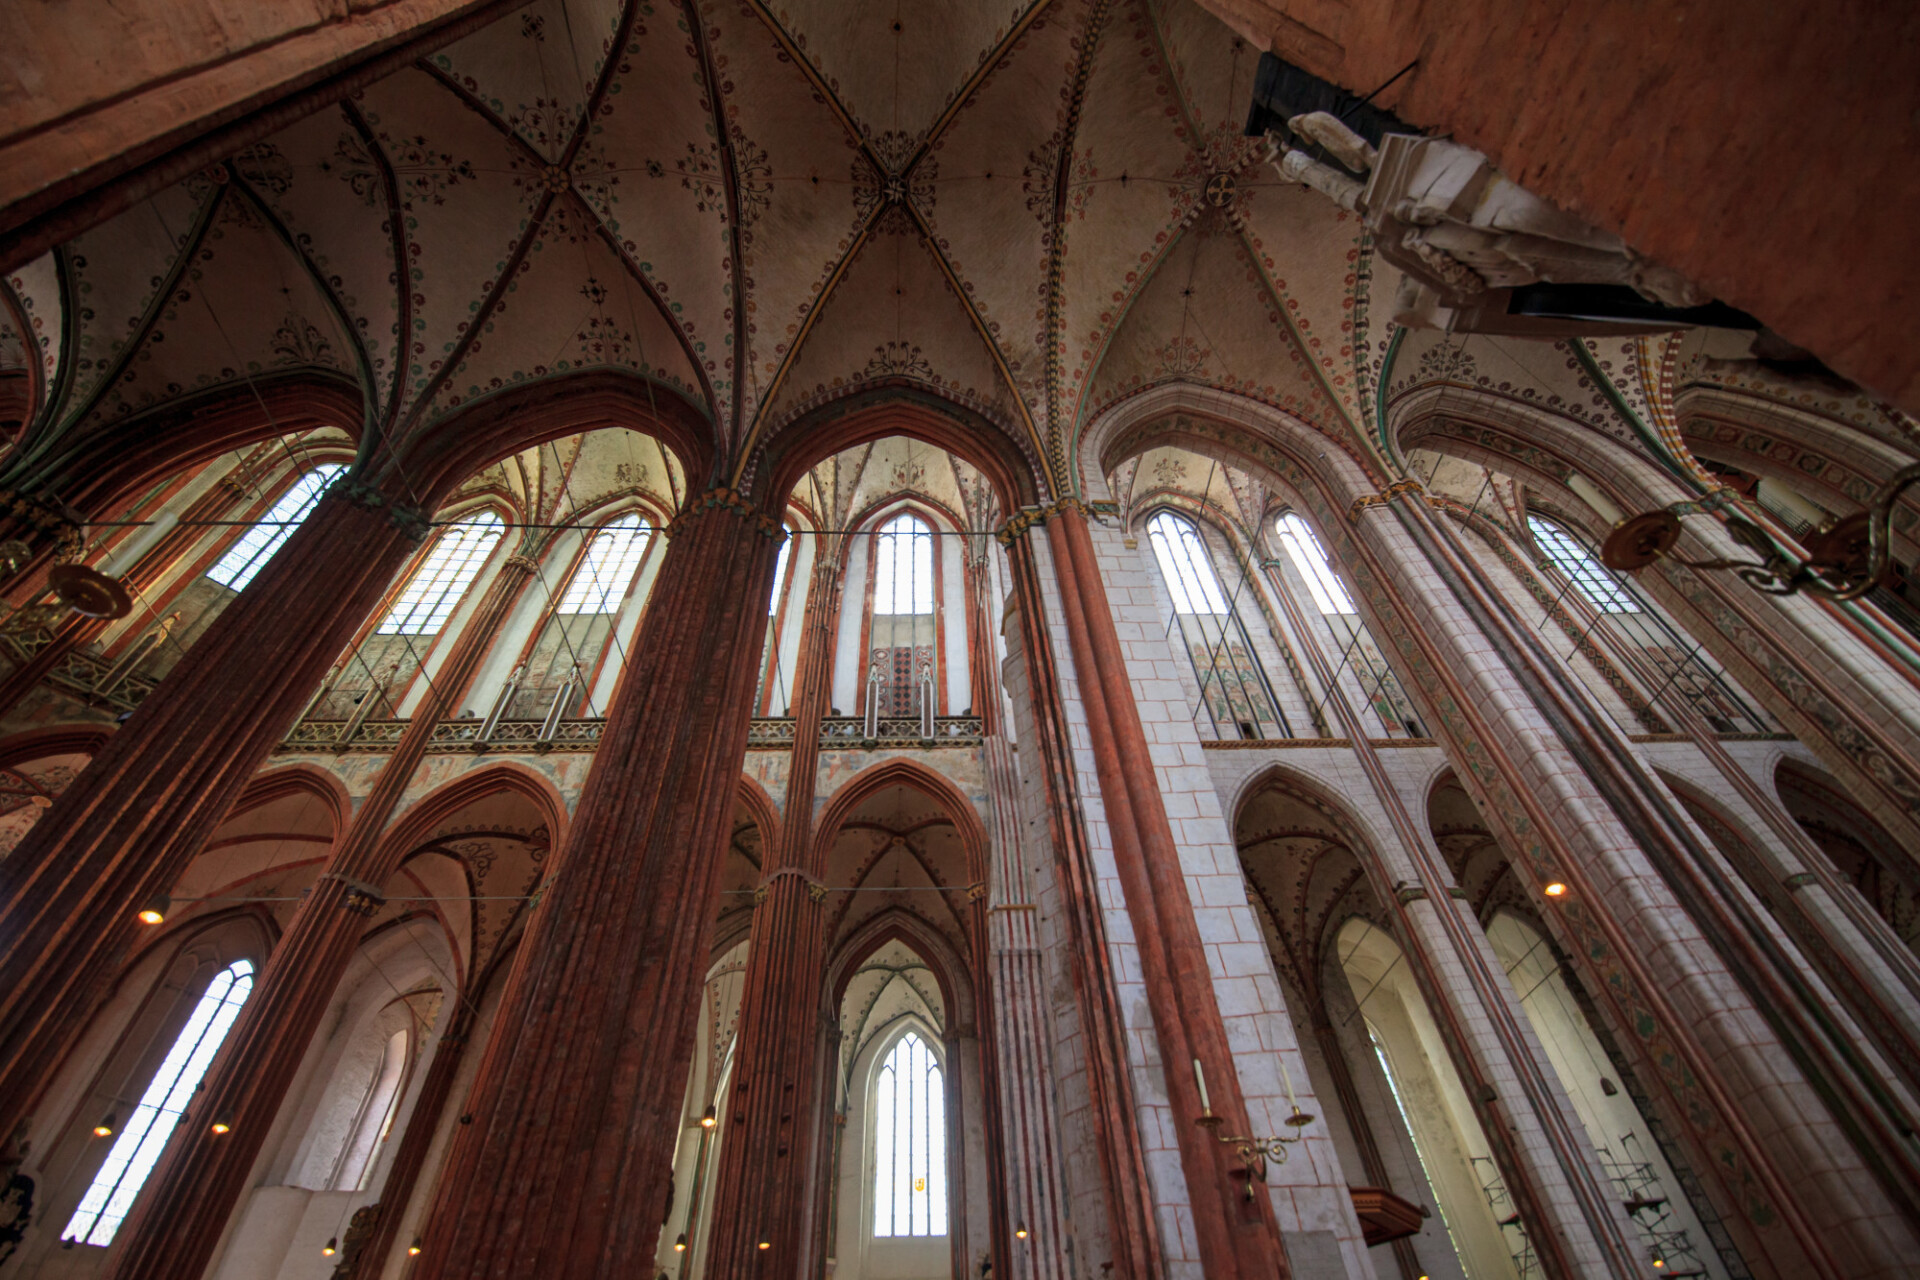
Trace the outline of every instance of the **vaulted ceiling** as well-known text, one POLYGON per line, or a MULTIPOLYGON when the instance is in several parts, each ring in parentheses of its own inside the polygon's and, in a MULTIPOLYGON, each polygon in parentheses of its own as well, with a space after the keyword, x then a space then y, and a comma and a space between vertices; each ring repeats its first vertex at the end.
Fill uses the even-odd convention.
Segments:
MULTIPOLYGON (((257 393, 271 380, 329 380, 363 403, 366 427, 400 443, 493 394, 584 370, 622 370, 639 396, 673 402, 706 424, 726 482, 748 475, 757 449, 825 408, 882 388, 910 393, 1004 434, 1050 486, 1068 482, 1078 438, 1098 411, 1168 381, 1226 389, 1361 444, 1388 339, 1368 299, 1387 295, 1356 219, 1310 190, 1282 183, 1242 129, 1259 51, 1189 0, 535 0, 523 9, 153 197, 6 278, 0 292, 0 425, 17 416, 35 450, 218 391, 257 393)), ((1549 383, 1579 379, 1551 344, 1530 344, 1549 383)), ((1402 359, 1401 379, 1445 376, 1439 363, 1402 359)), ((1410 346, 1450 351, 1437 335, 1410 346)))

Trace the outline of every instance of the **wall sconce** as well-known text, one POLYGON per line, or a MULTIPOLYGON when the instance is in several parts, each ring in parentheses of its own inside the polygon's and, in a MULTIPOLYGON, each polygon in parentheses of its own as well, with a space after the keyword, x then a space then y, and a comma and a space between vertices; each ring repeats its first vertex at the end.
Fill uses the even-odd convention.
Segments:
MULTIPOLYGON (((1755 589, 1773 595, 1807 594, 1841 601, 1862 597, 1881 583, 1890 568, 1890 511, 1901 493, 1920 479, 1920 462, 1901 469, 1868 500, 1865 510, 1835 521, 1805 538, 1806 562, 1796 564, 1759 525, 1741 515, 1729 513, 1725 522, 1728 535, 1759 559, 1690 561, 1674 557, 1681 564, 1699 570, 1730 570, 1755 589)), ((1601 547, 1600 558, 1609 569, 1632 573, 1669 555, 1681 536, 1681 512, 1699 509, 1694 503, 1677 503, 1662 509, 1630 516, 1616 524, 1601 547)))
POLYGON ((1304 1140, 1301 1129, 1315 1121, 1315 1115, 1300 1110, 1283 1063, 1282 1074, 1293 1113, 1282 1122, 1293 1131, 1292 1136, 1225 1136, 1218 1132, 1225 1123, 1225 1118, 1212 1113, 1200 1060, 1195 1058, 1193 1064, 1204 1113, 1194 1121, 1222 1142, 1233 1146, 1244 1165, 1243 1176, 1246 1182, 1246 1198, 1251 1201, 1255 1195, 1254 1182, 1266 1183, 1269 1163, 1284 1164, 1288 1157, 1287 1146, 1304 1140))

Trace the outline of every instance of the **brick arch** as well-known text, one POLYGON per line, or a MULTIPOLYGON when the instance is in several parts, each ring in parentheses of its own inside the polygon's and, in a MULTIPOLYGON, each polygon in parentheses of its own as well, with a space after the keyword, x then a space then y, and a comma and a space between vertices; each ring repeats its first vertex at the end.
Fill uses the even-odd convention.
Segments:
POLYGON ((1043 468, 1006 429, 970 409, 910 388, 884 388, 844 397, 800 417, 766 440, 748 461, 748 475, 762 505, 788 495, 808 469, 839 452, 892 435, 906 436, 949 452, 972 465, 993 485, 1004 512, 1046 501, 1050 490, 1043 468))
POLYGON ((549 849, 563 848, 568 818, 567 805, 552 782, 532 769, 516 762, 502 761, 475 770, 447 782, 413 803, 381 837, 388 852, 403 856, 431 838, 437 828, 469 806, 502 792, 514 794, 530 802, 549 830, 549 849))
POLYGON ((922 918, 901 908, 891 908, 873 918, 844 940, 828 963, 826 990, 830 1009, 838 1009, 855 974, 866 961, 889 943, 899 941, 926 961, 939 985, 950 1034, 975 1034, 978 1013, 971 972, 948 939, 922 918))
POLYGON ((888 786, 903 785, 917 790, 939 805, 961 836, 970 880, 977 882, 985 878, 988 861, 988 836, 973 803, 947 778, 918 761, 895 757, 866 768, 841 785, 828 800, 815 822, 812 836, 818 865, 826 865, 832 845, 847 817, 863 802, 888 786))

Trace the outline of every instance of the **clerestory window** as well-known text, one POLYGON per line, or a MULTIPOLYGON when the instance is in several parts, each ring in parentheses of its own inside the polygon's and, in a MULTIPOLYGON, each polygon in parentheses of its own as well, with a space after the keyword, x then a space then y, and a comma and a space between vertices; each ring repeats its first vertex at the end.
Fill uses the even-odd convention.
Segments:
POLYGON ((1537 516, 1529 516, 1529 527, 1540 549, 1595 607, 1606 614, 1632 614, 1642 612, 1633 597, 1591 554, 1585 547, 1557 526, 1537 516))
POLYGON ((1291 560, 1306 583, 1318 609, 1324 615, 1350 615, 1358 613, 1350 596, 1332 568, 1328 557, 1311 527, 1299 515, 1288 513, 1279 517, 1277 524, 1278 535, 1291 560))
POLYGON ((592 536, 585 555, 564 592, 558 611, 565 614, 602 614, 616 612, 647 548, 652 531, 650 524, 636 512, 604 526, 592 536))
POLYGON ((948 1229, 944 1076, 931 1048, 910 1030, 896 1042, 877 1073, 875 1093, 875 1207, 874 1234, 876 1238, 946 1236, 948 1229))
POLYGON ((254 969, 251 963, 240 959, 218 973, 203 994, 126 1125, 120 1130, 105 1160, 60 1238, 100 1246, 109 1245, 158 1159, 219 1048, 252 990, 254 969))
POLYGON ((1148 527, 1150 541, 1173 601, 1176 613, 1187 615, 1226 615, 1229 609, 1200 536, 1191 524, 1167 512, 1152 517, 1148 527))
POLYGON ((425 635, 439 632, 501 538, 504 527, 498 514, 488 512, 445 528, 377 630, 377 634, 425 635))
POLYGON ((346 468, 339 464, 324 464, 311 468, 291 486, 259 521, 246 531, 207 573, 206 577, 237 592, 243 590, 258 572, 289 539, 302 522, 309 516, 336 476, 346 468))
POLYGON ((876 565, 874 613, 880 615, 920 615, 933 613, 933 578, 932 533, 926 524, 914 515, 901 514, 883 526, 876 538, 876 565))

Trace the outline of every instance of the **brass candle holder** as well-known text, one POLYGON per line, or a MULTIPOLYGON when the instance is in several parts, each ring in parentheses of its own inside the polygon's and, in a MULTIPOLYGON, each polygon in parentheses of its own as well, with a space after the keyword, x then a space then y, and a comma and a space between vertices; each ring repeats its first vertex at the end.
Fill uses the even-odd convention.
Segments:
POLYGON ((1228 1136, 1218 1132, 1225 1126, 1225 1118, 1212 1112, 1201 1065, 1195 1058, 1194 1067, 1203 1110, 1195 1122, 1223 1143, 1233 1146, 1242 1164, 1246 1198, 1251 1201, 1255 1195, 1255 1183, 1266 1183, 1269 1164, 1284 1164, 1288 1158, 1288 1147, 1303 1140, 1302 1130, 1316 1120, 1317 1116, 1301 1111, 1293 1094, 1290 1078, 1283 1072, 1292 1113, 1281 1122, 1291 1130, 1291 1135, 1253 1136, 1228 1136))

